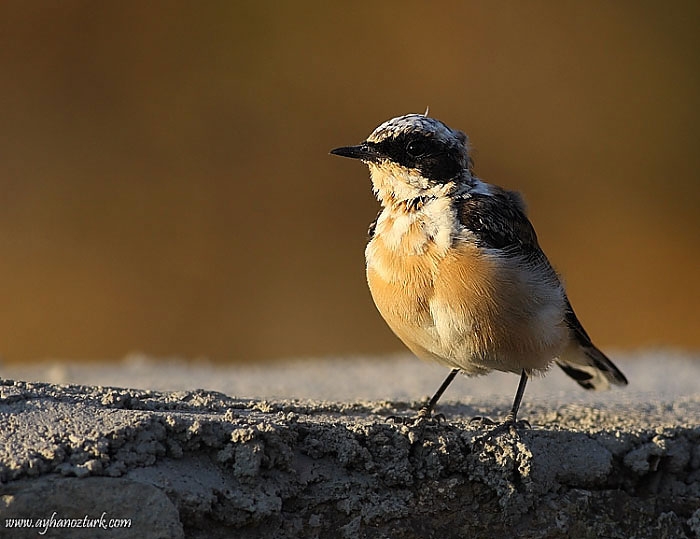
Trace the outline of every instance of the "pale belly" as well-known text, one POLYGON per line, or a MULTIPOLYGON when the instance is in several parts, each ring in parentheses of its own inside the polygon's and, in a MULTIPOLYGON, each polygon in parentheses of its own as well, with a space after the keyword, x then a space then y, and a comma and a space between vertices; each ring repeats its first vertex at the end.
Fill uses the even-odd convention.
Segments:
POLYGON ((563 289, 558 282, 514 262, 490 255, 467 241, 442 253, 428 247, 420 254, 397 254, 397 250, 388 248, 380 238, 375 237, 367 247, 367 279, 372 296, 379 311, 394 333, 420 358, 437 361, 452 368, 458 368, 467 374, 482 374, 495 370, 519 373, 523 369, 532 372, 546 369, 565 347, 569 336, 564 320, 565 299, 563 289))

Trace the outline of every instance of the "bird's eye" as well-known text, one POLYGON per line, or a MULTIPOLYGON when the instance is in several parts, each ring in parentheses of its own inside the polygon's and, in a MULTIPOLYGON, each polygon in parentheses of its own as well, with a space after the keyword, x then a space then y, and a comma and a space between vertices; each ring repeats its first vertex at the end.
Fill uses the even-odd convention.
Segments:
POLYGON ((406 151, 409 155, 414 157, 418 157, 422 156, 426 154, 428 150, 428 146, 425 140, 419 139, 413 139, 407 143, 406 147, 406 151))

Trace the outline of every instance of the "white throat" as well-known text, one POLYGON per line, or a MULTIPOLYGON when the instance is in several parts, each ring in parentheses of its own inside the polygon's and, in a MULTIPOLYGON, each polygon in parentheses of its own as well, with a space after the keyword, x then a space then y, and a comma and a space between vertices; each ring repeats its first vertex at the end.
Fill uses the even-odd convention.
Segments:
POLYGON ((384 208, 394 204, 414 200, 422 197, 429 198, 435 198, 444 197, 454 193, 456 187, 454 182, 433 185, 416 170, 407 169, 391 162, 379 164, 369 163, 370 174, 374 193, 384 208))

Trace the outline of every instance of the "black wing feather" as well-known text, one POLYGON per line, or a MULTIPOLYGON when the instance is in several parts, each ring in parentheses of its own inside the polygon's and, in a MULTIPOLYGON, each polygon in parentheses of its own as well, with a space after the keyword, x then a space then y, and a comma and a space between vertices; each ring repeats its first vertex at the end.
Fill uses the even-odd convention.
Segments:
MULTIPOLYGON (((558 282, 559 278, 540 247, 533 227, 526 215, 524 205, 519 194, 492 186, 492 192, 488 194, 470 194, 459 201, 458 214, 461 223, 474 234, 478 245, 482 247, 507 251, 520 255, 536 264, 540 264, 549 269, 550 276, 558 282)), ((593 343, 573 311, 566 295, 565 322, 585 355, 585 365, 575 362, 560 360, 556 362, 566 373, 586 389, 596 389, 593 380, 594 376, 585 369, 588 365, 601 372, 608 381, 621 385, 627 384, 626 378, 620 371, 593 343)))
POLYGON ((532 225, 526 215, 523 202, 517 193, 504 190, 493 186, 494 192, 490 194, 471 194, 459 201, 458 216, 461 224, 473 233, 480 247, 517 251, 521 254, 533 255, 546 259, 539 246, 536 234, 532 225))

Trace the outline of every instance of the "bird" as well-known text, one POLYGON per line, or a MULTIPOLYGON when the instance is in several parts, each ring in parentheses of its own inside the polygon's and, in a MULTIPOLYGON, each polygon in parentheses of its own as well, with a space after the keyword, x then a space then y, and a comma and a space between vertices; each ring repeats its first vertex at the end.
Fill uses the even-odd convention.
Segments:
MULTIPOLYGON (((452 370, 416 419, 431 419, 437 402, 458 373, 474 377, 496 371, 518 374, 520 378, 513 404, 501 425, 521 425, 517 418, 528 378, 545 373, 553 363, 586 390, 598 390, 629 383, 623 374, 593 342, 574 312, 561 279, 541 248, 521 194, 481 180, 475 173, 468 135, 426 114, 405 114, 382 123, 361 144, 331 149, 330 154, 362 161, 369 167, 372 189, 382 208, 371 226, 365 253, 367 283, 377 309, 392 331, 418 358, 436 362, 452 370)), ((493 425, 489 418, 476 418, 493 425)))

